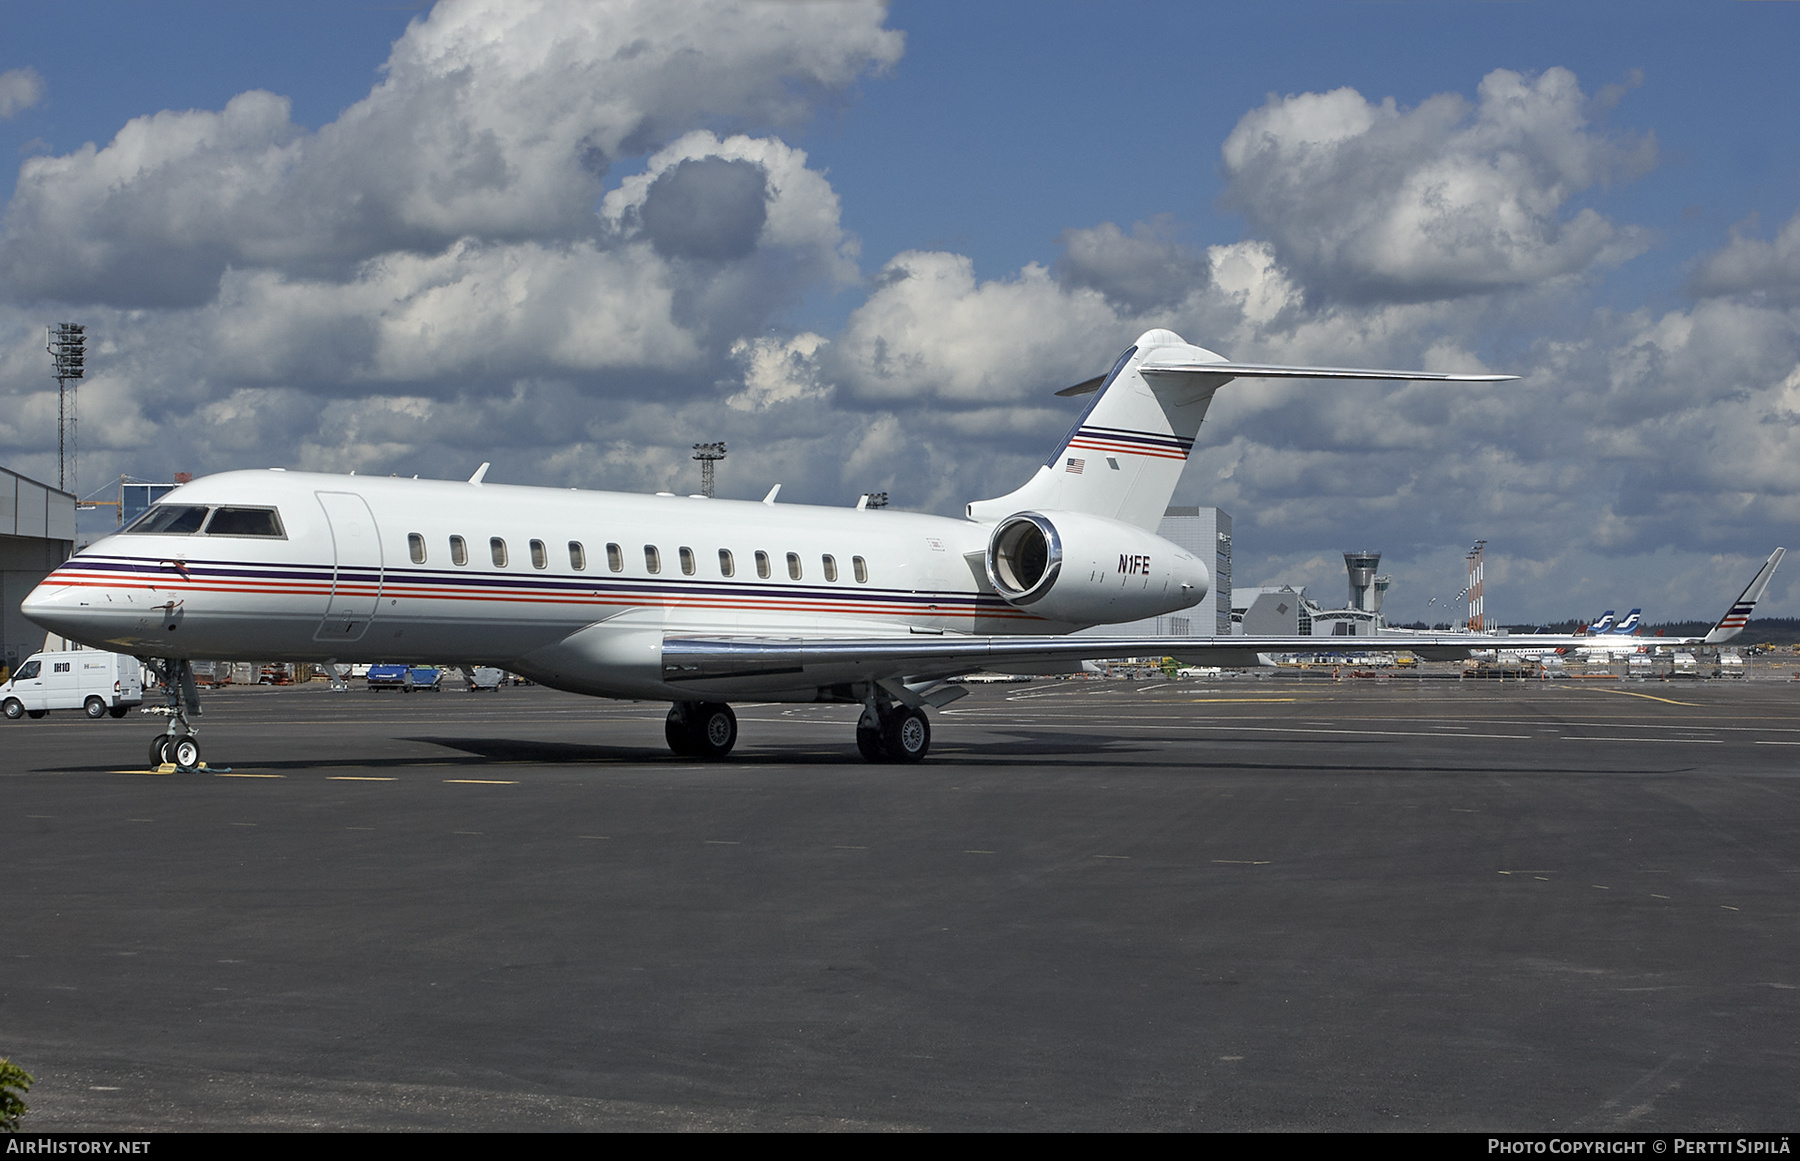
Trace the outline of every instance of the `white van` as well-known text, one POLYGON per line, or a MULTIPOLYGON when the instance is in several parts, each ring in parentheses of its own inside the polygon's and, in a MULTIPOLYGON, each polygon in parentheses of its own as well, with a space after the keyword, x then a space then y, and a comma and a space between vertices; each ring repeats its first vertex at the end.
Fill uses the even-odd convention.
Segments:
POLYGON ((135 658, 97 650, 37 653, 27 659, 0 689, 0 712, 13 721, 25 716, 41 719, 50 709, 83 709, 89 718, 98 719, 109 714, 120 719, 144 699, 140 664, 135 658))

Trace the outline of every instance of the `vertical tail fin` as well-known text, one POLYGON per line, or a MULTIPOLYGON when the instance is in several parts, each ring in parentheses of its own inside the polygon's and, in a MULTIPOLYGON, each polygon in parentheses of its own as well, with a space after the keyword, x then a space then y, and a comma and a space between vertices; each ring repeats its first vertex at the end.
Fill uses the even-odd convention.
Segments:
POLYGON ((1641 609, 1634 608, 1627 614, 1625 618, 1612 628, 1611 633, 1619 635, 1631 635, 1637 632, 1641 616, 1641 609))
POLYGON ((1608 634, 1611 630, 1615 614, 1613 610, 1607 610, 1594 623, 1590 625, 1587 631, 1587 636, 1596 636, 1608 634))
POLYGON ((1215 390, 1233 376, 1185 375, 1173 379, 1146 373, 1148 363, 1173 356, 1181 362, 1218 362, 1222 357, 1186 343, 1171 331, 1155 330, 1144 333, 1103 379, 1083 383, 1075 392, 1095 386, 1095 397, 1052 458, 1025 486, 1005 496, 968 505, 971 519, 1000 519, 1027 508, 1085 512, 1154 530, 1164 515, 1215 390))
POLYGON ((1110 374, 1058 393, 1068 395, 1097 391, 1096 397, 1050 461, 1021 488, 1002 497, 969 503, 966 513, 975 520, 998 520, 1026 509, 1072 510, 1155 530, 1166 510, 1215 391, 1234 378, 1380 380, 1500 381, 1516 377, 1504 375, 1469 375, 1240 363, 1188 343, 1169 330, 1157 329, 1145 332, 1120 358, 1110 374))
POLYGON ((1714 628, 1704 639, 1705 644, 1723 644, 1739 635, 1747 622, 1756 604, 1764 594, 1785 552, 1785 548, 1777 547, 1737 600, 1732 605, 1714 628))

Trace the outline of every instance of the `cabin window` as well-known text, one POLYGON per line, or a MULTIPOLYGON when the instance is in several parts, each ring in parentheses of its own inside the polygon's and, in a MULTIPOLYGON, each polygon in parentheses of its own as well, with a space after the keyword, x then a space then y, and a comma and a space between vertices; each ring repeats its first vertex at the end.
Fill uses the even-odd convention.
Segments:
POLYGON ((529 542, 532 566, 537 569, 547 568, 547 549, 543 541, 534 539, 529 542))
POLYGON ((689 547, 683 546, 678 549, 681 570, 684 575, 693 576, 696 571, 696 560, 693 550, 689 547))
POLYGON ((733 554, 727 549, 720 549, 718 553, 720 574, 728 578, 734 576, 735 570, 733 554))
POLYGON ((658 549, 651 545, 644 545, 644 552, 646 571, 652 574, 658 574, 660 570, 660 554, 658 549))
POLYGON ((789 552, 786 556, 788 574, 792 580, 800 580, 802 576, 802 570, 801 559, 797 553, 789 552))
POLYGON ((450 549, 452 563, 457 566, 465 566, 468 561, 467 547, 464 538, 460 536, 450 536, 450 549))
POLYGON ((581 542, 570 541, 568 546, 570 565, 574 571, 585 571, 585 552, 581 542))
POLYGON ((427 558, 425 541, 423 535, 411 532, 408 536, 409 553, 412 564, 424 564, 427 558))
POLYGON ((165 505, 154 505, 141 517, 125 530, 134 534, 194 534, 200 529, 208 510, 203 506, 165 505))
POLYGON ((207 535, 278 538, 285 538, 276 510, 271 508, 221 507, 215 509, 204 530, 207 535))
POLYGON ((490 541, 490 552, 493 565, 497 568, 507 568, 508 558, 507 549, 504 539, 494 536, 490 541))
POLYGON ((609 543, 606 548, 609 570, 615 573, 622 572, 624 567, 621 545, 614 543, 609 543))
POLYGON ((855 580, 859 583, 867 583, 868 575, 865 559, 858 555, 853 557, 853 569, 855 580))
POLYGON ((835 582, 838 578, 838 572, 835 558, 828 554, 822 557, 822 564, 824 579, 828 582, 835 582))
POLYGON ((765 551, 757 550, 755 554, 757 573, 760 578, 767 579, 771 576, 770 558, 765 551))

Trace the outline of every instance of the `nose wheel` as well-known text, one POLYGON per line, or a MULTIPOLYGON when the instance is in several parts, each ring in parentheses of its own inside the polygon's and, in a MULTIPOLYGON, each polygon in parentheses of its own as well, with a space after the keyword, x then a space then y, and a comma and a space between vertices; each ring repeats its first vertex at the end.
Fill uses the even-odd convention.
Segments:
POLYGON ((149 750, 151 766, 172 765, 183 772, 197 770, 200 765, 200 748, 196 737, 197 727, 189 719, 190 714, 196 717, 201 713, 197 688, 190 663, 184 659, 154 660, 146 659, 146 663, 162 682, 167 695, 167 705, 151 712, 161 712, 171 717, 170 728, 152 739, 149 750))

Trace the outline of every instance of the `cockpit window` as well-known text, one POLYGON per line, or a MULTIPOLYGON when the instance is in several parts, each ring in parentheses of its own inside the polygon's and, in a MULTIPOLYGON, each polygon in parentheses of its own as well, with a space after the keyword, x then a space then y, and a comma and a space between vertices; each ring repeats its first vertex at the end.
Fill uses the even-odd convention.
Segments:
POLYGON ((211 535, 280 538, 285 536, 276 510, 271 508, 221 507, 214 510, 211 518, 205 526, 205 534, 211 535))
POLYGON ((148 511, 124 531, 135 534, 193 534, 198 532, 208 511, 205 506, 167 505, 153 505, 148 511))

